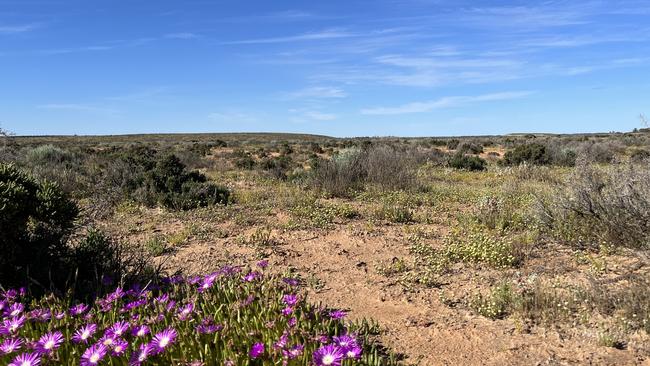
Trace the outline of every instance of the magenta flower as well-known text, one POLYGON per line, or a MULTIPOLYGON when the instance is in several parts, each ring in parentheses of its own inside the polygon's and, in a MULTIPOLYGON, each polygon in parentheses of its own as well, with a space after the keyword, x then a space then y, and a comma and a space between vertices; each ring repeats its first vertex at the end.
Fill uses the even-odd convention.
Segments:
POLYGON ((342 335, 340 336, 334 336, 333 339, 334 343, 338 346, 345 350, 349 349, 348 348, 357 346, 357 339, 348 335, 342 335))
POLYGON ((85 304, 81 303, 74 306, 69 310, 70 315, 74 317, 82 314, 86 312, 89 308, 89 306, 85 304))
POLYGON ((207 324, 200 324, 195 327, 195 328, 198 333, 203 334, 212 334, 223 329, 223 325, 207 324))
POLYGON ((341 310, 332 310, 334 311, 330 311, 329 315, 331 319, 338 320, 343 318, 347 316, 347 314, 345 311, 341 310))
POLYGON ((287 323, 289 327, 295 327, 297 324, 297 318, 295 317, 293 317, 289 319, 287 323))
POLYGON ((134 327, 131 332, 132 336, 137 337, 142 337, 148 334, 149 334, 150 330, 148 326, 146 325, 140 325, 135 327, 134 327))
POLYGON ((59 312, 55 314, 55 318, 58 320, 60 320, 64 318, 65 318, 66 314, 65 311, 60 311, 62 312, 59 312))
POLYGON ((216 280, 219 274, 219 273, 215 272, 203 278, 199 285, 198 292, 203 292, 211 288, 216 280))
POLYGON ((273 347, 276 349, 281 349, 285 348, 288 342, 288 335, 286 332, 282 334, 282 335, 278 341, 274 343, 273 347))
POLYGON ((151 342, 157 354, 158 353, 163 352, 165 348, 174 342, 178 334, 175 329, 171 328, 167 328, 161 332, 156 334, 153 338, 151 342))
POLYGON ((344 358, 344 354, 338 346, 334 345, 325 345, 316 350, 313 354, 313 359, 314 363, 318 366, 340 366, 342 361, 344 358))
POLYGON ((115 336, 114 336, 110 334, 105 334, 99 341, 98 343, 108 347, 112 347, 114 344, 116 340, 115 336))
POLYGON ((13 334, 17 332, 24 324, 26 319, 24 315, 21 316, 16 318, 6 319, 3 321, 1 326, 0 327, 0 334, 13 334))
POLYGON ((128 347, 128 342, 122 339, 116 339, 113 344, 113 347, 111 353, 112 356, 116 356, 118 357, 123 355, 126 351, 128 347))
POLYGON ((97 328, 96 324, 91 323, 83 326, 74 333, 72 337, 72 341, 76 343, 87 343, 88 339, 96 332, 97 328))
POLYGON ((155 303, 159 303, 164 304, 168 302, 170 298, 169 294, 165 293, 155 298, 154 301, 155 303))
POLYGON ((264 343, 255 343, 251 348, 250 352, 249 353, 250 357, 254 359, 260 357, 265 351, 265 347, 264 343))
POLYGON ((283 278, 283 282, 290 286, 295 287, 295 286, 299 286, 300 282, 300 280, 295 278, 283 278))
POLYGON ((107 347, 102 344, 95 344, 85 350, 81 357, 80 362, 80 366, 93 366, 98 364, 106 355, 107 351, 107 347))
POLYGON ((287 294, 283 296, 283 300, 285 304, 289 306, 293 306, 297 304, 298 300, 298 297, 294 294, 287 294))
POLYGON ((139 346, 139 350, 133 353, 129 362, 129 366, 139 366, 145 361, 153 354, 155 350, 153 346, 149 344, 143 344, 139 346))
POLYGON ((0 346, 0 353, 7 355, 14 352, 18 350, 22 347, 23 343, 23 341, 19 339, 15 338, 16 339, 8 339, 4 340, 0 346))
POLYGON ((263 269, 268 267, 269 263, 269 261, 267 260, 260 260, 262 261, 258 261, 256 264, 258 267, 263 269))
POLYGON ((191 315, 194 309, 194 305, 193 303, 189 303, 182 307, 180 307, 177 311, 179 320, 187 320, 191 315))
POLYGON ((283 350, 283 356, 284 356, 289 359, 293 359, 298 357, 302 355, 304 349, 304 345, 300 344, 295 346, 294 346, 287 350, 283 350))
POLYGON ((48 354, 58 348, 63 343, 64 339, 63 334, 58 331, 54 332, 50 332, 44 335, 38 340, 36 348, 37 351, 43 354, 48 354))
POLYGON ((122 337, 125 332, 129 329, 130 325, 128 322, 122 321, 118 321, 109 328, 106 332, 107 335, 110 335, 114 337, 112 338, 118 338, 122 337))
POLYGON ((21 303, 15 303, 7 307, 4 311, 4 315, 7 317, 16 317, 21 314, 24 310, 24 305, 21 303))
POLYGON ((13 359, 13 361, 7 366, 36 366, 40 365, 40 357, 38 353, 24 353, 13 359))
POLYGON ((252 271, 243 277, 243 281, 246 282, 251 282, 261 277, 262 275, 261 273, 256 271, 252 271))
POLYGON ((362 350, 358 345, 353 345, 355 346, 349 347, 345 350, 345 354, 348 359, 355 359, 357 360, 361 358, 362 350))
POLYGON ((281 312, 284 316, 288 316, 292 314, 293 312, 293 308, 289 306, 287 307, 285 307, 281 312))

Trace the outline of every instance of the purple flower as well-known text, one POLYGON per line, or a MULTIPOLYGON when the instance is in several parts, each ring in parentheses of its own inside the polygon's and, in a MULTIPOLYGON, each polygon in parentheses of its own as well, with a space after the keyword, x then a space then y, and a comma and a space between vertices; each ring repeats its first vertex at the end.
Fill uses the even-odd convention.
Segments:
POLYGON ((0 346, 0 352, 5 355, 12 353, 18 350, 22 347, 23 343, 23 341, 19 339, 15 338, 16 339, 8 339, 4 340, 0 346))
POLYGON ((297 322, 297 318, 295 317, 293 317, 289 319, 287 324, 288 324, 289 327, 293 327, 296 326, 297 322))
POLYGON ((283 282, 290 286, 296 287, 294 286, 299 286, 300 282, 300 280, 295 278, 283 278, 283 282))
POLYGON ((112 338, 120 338, 127 331, 130 326, 131 325, 127 322, 123 321, 119 321, 115 323, 106 331, 106 335, 110 335, 114 337, 112 338))
POLYGON ((126 351, 128 347, 128 342, 122 339, 116 339, 114 343, 112 348, 111 355, 116 356, 122 356, 126 351))
POLYGON ((102 344, 95 344, 85 350, 81 357, 80 364, 82 366, 93 366, 98 364, 105 356, 107 352, 107 347, 102 344))
POLYGON ((334 336, 333 339, 334 343, 343 349, 346 350, 351 347, 353 347, 357 346, 357 339, 348 335, 342 335, 340 336, 334 336))
POLYGON ((265 347, 264 343, 255 343, 251 348, 250 352, 249 353, 250 357, 254 359, 260 357, 265 351, 265 347))
POLYGON ((64 318, 65 318, 66 314, 65 311, 60 311, 62 312, 59 312, 55 314, 55 318, 58 320, 60 320, 64 318))
POLYGON ((260 268, 262 268, 263 269, 268 267, 269 261, 267 260, 260 260, 262 261, 258 261, 256 265, 260 268))
POLYGON ((355 346, 349 347, 345 350, 345 354, 348 359, 359 359, 361 358, 362 350, 358 345, 353 345, 355 346))
POLYGON ((140 325, 135 327, 134 327, 131 332, 131 334, 135 337, 142 337, 148 334, 149 334, 150 330, 148 326, 146 325, 140 325))
POLYGON ((89 306, 85 304, 81 303, 74 306, 69 310, 70 315, 74 317, 82 314, 86 312, 89 308, 89 306))
POLYGON ((24 353, 13 359, 13 361, 7 366, 36 366, 40 365, 40 357, 38 353, 24 353))
POLYGON ((341 310, 334 310, 329 312, 329 315, 331 319, 338 320, 343 318, 347 316, 347 314, 345 311, 341 310))
POLYGON ((37 351, 43 354, 48 354, 56 349, 63 343, 64 339, 63 334, 58 331, 54 332, 50 332, 44 335, 39 339, 36 347, 37 351))
POLYGON ((203 278, 199 285, 198 292, 203 292, 211 288, 216 280, 219 274, 219 273, 215 272, 203 278))
POLYGON ((102 344, 108 347, 112 347, 115 343, 116 342, 116 338, 113 335, 109 334, 105 334, 99 341, 99 342, 97 343, 102 344))
POLYGON ((146 361, 148 357, 154 353, 154 347, 149 344, 143 344, 139 346, 139 350, 133 353, 129 362, 129 366, 137 366, 141 365, 145 361, 146 361))
POLYGON ((174 342, 178 334, 175 329, 171 328, 167 328, 161 332, 156 334, 153 338, 151 342, 157 354, 158 353, 163 352, 165 348, 174 342))
POLYGON ((285 348, 288 342, 288 335, 286 332, 282 334, 282 335, 278 341, 274 343, 273 347, 276 349, 281 349, 285 348))
POLYGON ((298 357, 302 354, 304 349, 304 345, 300 344, 290 348, 289 350, 284 350, 283 353, 284 356, 289 359, 293 359, 298 357))
POLYGON ((125 292, 124 291, 121 287, 117 287, 113 292, 109 294, 106 298, 109 302, 113 302, 120 299, 125 296, 125 292))
POLYGON ((293 308, 289 306, 287 307, 282 310, 282 314, 285 316, 288 316, 292 314, 293 312, 293 308))
POLYGON ((219 325, 211 324, 199 324, 199 325, 195 327, 196 331, 201 334, 212 334, 223 329, 223 326, 219 325))
POLYGON ((177 310, 179 320, 187 320, 191 315, 194 309, 194 305, 193 303, 189 303, 181 307, 177 310))
POLYGON ((325 345, 316 350, 313 354, 313 359, 314 363, 318 366, 340 366, 342 361, 344 358, 344 354, 338 346, 334 345, 325 345))
POLYGON ((8 302, 7 301, 3 299, 4 300, 0 300, 0 312, 3 312, 4 314, 4 311, 8 305, 8 302))
POLYGON ((283 300, 285 304, 289 306, 293 306, 297 304, 298 300, 298 297, 294 294, 287 294, 283 296, 283 300))
POLYGON ((97 328, 96 324, 91 323, 83 326, 76 331, 75 332, 72 337, 72 341, 76 343, 87 343, 88 339, 96 332, 97 328))
POLYGON ((3 320, 2 325, 0 325, 0 334, 10 335, 16 333, 24 324, 26 319, 24 315, 23 316, 3 320))
POLYGON ((154 299, 154 302, 157 303, 164 304, 168 302, 170 298, 169 294, 165 293, 161 295, 160 295, 154 299))
POLYGON ((262 275, 261 273, 256 271, 252 271, 243 277, 243 281, 246 282, 251 282, 261 277, 262 275))
POLYGON ((16 317, 21 314, 24 310, 24 305, 21 303, 15 303, 7 307, 4 311, 4 315, 7 317, 16 317))

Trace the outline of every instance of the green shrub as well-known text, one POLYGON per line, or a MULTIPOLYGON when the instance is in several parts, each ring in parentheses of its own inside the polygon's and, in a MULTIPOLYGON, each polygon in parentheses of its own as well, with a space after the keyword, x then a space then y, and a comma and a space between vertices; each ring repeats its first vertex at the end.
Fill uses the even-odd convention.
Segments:
POLYGON ((455 153, 450 159, 448 163, 449 166, 455 169, 459 169, 471 171, 481 171, 486 169, 487 162, 483 159, 479 157, 475 156, 471 156, 465 155, 461 153, 455 153))
POLYGON ((72 230, 79 211, 76 205, 53 183, 46 181, 40 182, 11 165, 0 163, 0 253, 0 283, 4 286, 25 285, 27 279, 44 286, 48 283, 50 278, 57 283, 61 283, 63 275, 59 270, 63 265, 62 260, 66 253, 66 241, 72 230))
POLYGON ((504 165, 516 166, 524 163, 534 165, 546 165, 551 163, 551 159, 547 151, 546 146, 538 143, 530 143, 516 146, 514 149, 506 152, 502 161, 504 165))
POLYGON ((186 167, 174 154, 164 156, 157 161, 155 167, 150 171, 146 173, 145 184, 147 188, 144 194, 145 203, 156 203, 173 210, 187 210, 217 204, 227 204, 230 196, 229 192, 226 188, 207 182, 206 176, 196 171, 187 172, 186 167))

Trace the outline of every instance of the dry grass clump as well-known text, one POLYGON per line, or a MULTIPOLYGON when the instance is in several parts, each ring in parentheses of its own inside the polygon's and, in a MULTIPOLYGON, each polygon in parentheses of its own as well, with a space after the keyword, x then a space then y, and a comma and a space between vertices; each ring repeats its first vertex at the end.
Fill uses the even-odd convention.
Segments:
POLYGON ((581 163, 563 184, 558 185, 550 196, 539 200, 539 217, 554 236, 569 244, 581 247, 598 247, 604 245, 609 246, 646 249, 650 249, 650 166, 646 164, 615 165, 601 168, 581 163))
POLYGON ((323 160, 318 163, 313 171, 312 184, 332 196, 339 197, 348 197, 356 191, 363 190, 366 185, 373 185, 385 190, 413 189, 417 184, 416 175, 418 167, 422 159, 422 155, 413 150, 405 150, 396 148, 389 145, 381 145, 361 148, 352 148, 343 150, 330 160, 323 160))

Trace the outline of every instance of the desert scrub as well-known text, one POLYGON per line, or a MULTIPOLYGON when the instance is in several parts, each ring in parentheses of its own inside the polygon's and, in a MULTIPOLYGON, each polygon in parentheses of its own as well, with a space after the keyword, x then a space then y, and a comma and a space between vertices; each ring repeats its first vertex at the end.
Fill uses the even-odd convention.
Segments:
POLYGON ((323 229, 331 228, 337 220, 348 220, 358 217, 359 213, 349 204, 343 204, 323 202, 313 198, 309 198, 298 202, 288 210, 292 216, 292 223, 289 225, 295 228, 308 227, 313 227, 323 229))
POLYGON ((520 258, 517 257, 515 248, 510 239, 504 237, 492 235, 479 229, 471 227, 458 230, 452 233, 446 238, 444 248, 437 254, 445 259, 445 261, 454 263, 456 262, 475 263, 484 263, 496 268, 506 268, 514 266, 518 264, 520 258))
POLYGON ((384 203, 384 204, 374 209, 373 214, 373 219, 387 221, 391 223, 409 223, 414 221, 414 212, 410 206, 402 204, 394 204, 384 203))
POLYGON ((650 249, 650 166, 643 164, 616 165, 607 167, 596 167, 592 165, 580 164, 571 175, 550 194, 539 197, 537 203, 539 220, 544 224, 549 234, 564 243, 581 248, 598 248, 602 246, 650 249))
POLYGON ((492 319, 501 319, 507 316, 512 306, 514 295, 511 287, 507 282, 493 287, 488 295, 477 294, 470 300, 470 307, 480 315, 492 319))
POLYGON ((22 365, 28 359, 32 364, 83 365, 107 364, 114 365, 142 365, 146 364, 169 365, 262 365, 282 363, 286 365, 326 364, 322 359, 332 359, 336 364, 353 365, 395 365, 393 358, 382 353, 366 332, 377 331, 371 322, 358 322, 349 328, 342 310, 328 309, 310 304, 295 278, 285 278, 265 275, 262 270, 267 264, 263 261, 258 264, 261 268, 244 271, 235 267, 227 267, 205 276, 167 278, 157 285, 139 285, 128 288, 116 287, 89 303, 72 303, 70 299, 53 296, 32 299, 24 290, 8 290, 1 295, 0 301, 7 310, 0 317, 9 328, 3 327, 3 333, 10 332, 11 338, 3 339, 0 363, 22 365), (26 347, 27 339, 34 346, 26 347))

